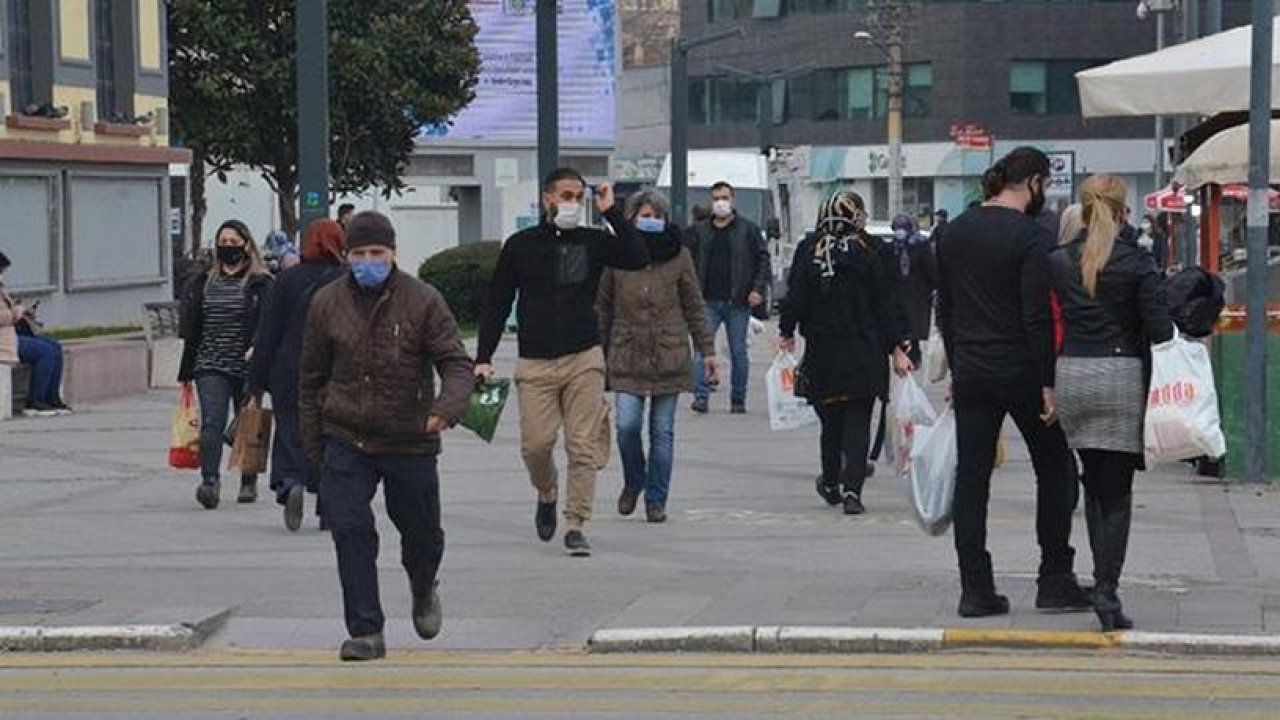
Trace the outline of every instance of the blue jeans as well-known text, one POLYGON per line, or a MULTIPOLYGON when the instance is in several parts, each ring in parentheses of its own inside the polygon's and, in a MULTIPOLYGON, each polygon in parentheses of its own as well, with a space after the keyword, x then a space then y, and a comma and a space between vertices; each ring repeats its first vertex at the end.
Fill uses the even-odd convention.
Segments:
MULTIPOLYGON (((731 371, 731 403, 735 405, 745 404, 749 377, 749 359, 747 345, 747 334, 751 317, 751 313, 749 308, 724 301, 707 301, 705 309, 709 331, 714 339, 721 325, 726 326, 730 351, 731 371)), ((706 400, 710 394, 710 388, 706 378, 702 355, 695 352, 694 360, 695 376, 695 396, 701 400, 706 400)))
POLYGON ((63 370, 63 351, 60 344, 53 340, 22 334, 18 335, 18 352, 20 362, 32 366, 32 372, 27 405, 58 405, 61 401, 60 392, 63 370))
POLYGON ((412 594, 426 597, 433 588, 444 551, 445 536, 441 524, 439 487, 436 455, 372 455, 360 452, 331 438, 326 444, 320 492, 324 500, 323 516, 329 524, 334 542, 342 591, 346 626, 352 638, 381 633, 386 625, 380 599, 377 565, 379 539, 371 504, 381 480, 387 513, 400 534, 401 563, 408 576, 412 594))
POLYGON ((674 424, 679 395, 673 394, 652 396, 649 420, 650 451, 647 465, 642 435, 646 397, 618 392, 616 396, 617 420, 617 441, 624 472, 625 489, 635 492, 644 491, 646 505, 666 506, 674 457, 674 424))

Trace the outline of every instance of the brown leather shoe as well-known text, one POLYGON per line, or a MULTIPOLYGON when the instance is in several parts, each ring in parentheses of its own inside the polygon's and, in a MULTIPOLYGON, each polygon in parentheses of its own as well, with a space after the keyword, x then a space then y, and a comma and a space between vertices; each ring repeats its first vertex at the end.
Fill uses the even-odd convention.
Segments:
POLYGON ((647 521, 651 523, 664 523, 667 519, 667 515, 664 508, 659 505, 648 505, 646 508, 647 521))
POLYGON ((617 508, 620 515, 625 516, 629 516, 635 511, 640 492, 624 488, 617 502, 617 508))

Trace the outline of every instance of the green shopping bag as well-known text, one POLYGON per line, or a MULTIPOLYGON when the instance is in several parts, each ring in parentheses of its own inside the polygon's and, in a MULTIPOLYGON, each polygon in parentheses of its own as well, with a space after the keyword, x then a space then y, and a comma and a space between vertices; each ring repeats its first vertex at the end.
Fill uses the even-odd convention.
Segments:
POLYGON ((460 424, 475 433, 486 442, 492 442, 510 391, 510 381, 506 379, 493 379, 479 382, 471 395, 467 411, 460 424))

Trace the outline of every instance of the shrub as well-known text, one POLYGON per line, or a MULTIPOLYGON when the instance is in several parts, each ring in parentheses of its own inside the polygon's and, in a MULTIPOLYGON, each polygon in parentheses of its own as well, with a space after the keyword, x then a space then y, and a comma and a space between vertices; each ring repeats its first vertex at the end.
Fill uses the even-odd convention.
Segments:
POLYGON ((502 246, 501 242, 481 242, 461 245, 436 254, 424 261, 418 271, 419 278, 437 288, 445 298, 459 323, 469 325, 478 323, 488 289, 502 246))

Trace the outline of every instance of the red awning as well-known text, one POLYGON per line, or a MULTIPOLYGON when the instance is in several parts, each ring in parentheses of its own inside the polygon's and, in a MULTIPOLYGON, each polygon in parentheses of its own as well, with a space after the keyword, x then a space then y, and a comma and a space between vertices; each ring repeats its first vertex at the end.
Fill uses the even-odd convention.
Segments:
MULTIPOLYGON (((1183 191, 1165 188, 1144 196, 1144 206, 1148 212, 1157 213, 1183 213, 1188 210, 1183 191)), ((1230 184, 1222 187, 1223 198, 1228 198, 1242 202, 1246 202, 1248 197, 1248 187, 1243 184, 1230 184)), ((1280 192, 1273 188, 1269 192, 1268 204, 1270 213, 1280 213, 1280 192)))

